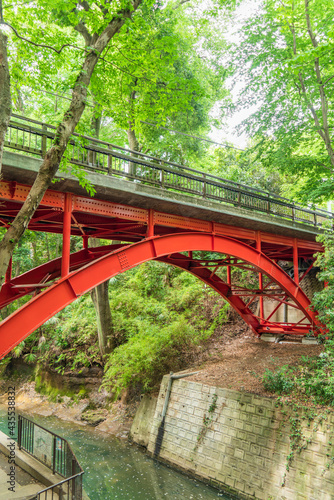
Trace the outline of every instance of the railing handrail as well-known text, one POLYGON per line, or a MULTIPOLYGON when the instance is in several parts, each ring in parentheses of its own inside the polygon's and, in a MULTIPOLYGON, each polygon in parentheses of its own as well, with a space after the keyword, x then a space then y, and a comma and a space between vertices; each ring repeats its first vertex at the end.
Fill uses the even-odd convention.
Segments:
MULTIPOLYGON (((183 170, 206 176, 206 180, 212 178, 227 184, 231 184, 239 188, 244 188, 246 193, 248 191, 253 191, 257 193, 262 193, 270 196, 276 199, 282 200, 294 205, 299 205, 304 208, 299 202, 292 202, 287 198, 281 196, 261 188, 255 188, 251 186, 218 176, 173 162, 156 157, 118 145, 89 136, 74 132, 72 136, 84 139, 97 144, 101 144, 124 151, 127 153, 146 158, 169 165, 174 166, 183 170)), ((21 115, 12 114, 13 117, 29 122, 41 125, 56 130, 57 127, 48 124, 44 122, 20 116, 21 115)), ((110 154, 112 151, 105 150, 104 152, 110 154)), ((319 210, 328 213, 328 212, 318 207, 319 210)), ((40 131, 42 136, 46 131, 40 131)), ((49 138, 53 138, 53 134, 50 134, 49 138)), ((84 146, 88 147, 93 145, 92 144, 84 146)), ((131 157, 133 163, 135 159, 131 157)), ((35 132, 39 131, 37 128, 35 132)))
MULTIPOLYGON (((69 449, 77 463, 80 469, 80 471, 84 472, 79 462, 76 457, 76 456, 67 440, 64 438, 46 428, 41 425, 36 423, 24 416, 19 414, 18 417, 19 420, 24 420, 29 422, 35 426, 40 428, 55 437, 62 440, 62 441, 66 442, 67 445, 69 449)), ((21 437, 19 433, 18 440, 18 445, 20 448, 21 444, 19 441, 21 437)))
POLYGON ((84 471, 82 471, 70 477, 58 482, 42 490, 41 490, 27 498, 27 500, 33 500, 41 494, 51 490, 57 488, 63 484, 77 478, 78 477, 84 474, 84 471))
MULTIPOLYGON (((286 217, 294 219, 294 209, 307 214, 329 219, 334 219, 333 214, 319 207, 314 209, 305 207, 298 202, 294 202, 286 198, 262 189, 253 187, 217 176, 212 174, 190 168, 176 163, 139 152, 98 139, 73 132, 70 144, 76 145, 75 138, 79 138, 90 143, 82 145, 83 149, 117 159, 126 161, 132 164, 142 165, 163 173, 176 175, 180 178, 185 178, 191 181, 198 181, 206 185, 224 189, 231 193, 238 193, 239 195, 250 196, 262 202, 271 202, 281 206, 291 209, 291 214, 286 214, 286 217)), ((25 123, 18 123, 11 120, 10 125, 13 129, 29 132, 43 138, 53 139, 56 127, 36 120, 13 114, 13 117, 25 123), (41 127, 40 129, 32 127, 26 123, 32 123, 41 127)), ((180 186, 174 186, 170 185, 169 188, 187 191, 180 186)), ((38 153, 36 149, 32 150, 28 148, 22 148, 28 152, 38 153)), ((14 144, 10 147, 21 149, 14 144)), ((250 206, 251 209, 257 209, 257 206, 250 206)), ((312 225, 317 225, 316 218, 312 225)), ((258 210, 265 212, 266 211, 258 207, 258 210)), ((199 192, 199 196, 205 196, 199 192)), ((310 221, 304 219, 304 223, 310 221)), ((73 158, 72 163, 77 161, 73 158)), ((89 169, 93 167, 86 165, 89 169)), ((303 220, 300 215, 299 220, 303 220)), ((241 203, 240 206, 246 206, 241 203)), ((274 211, 270 212, 275 215, 274 211)), ((95 168, 99 168, 98 164, 95 168)))

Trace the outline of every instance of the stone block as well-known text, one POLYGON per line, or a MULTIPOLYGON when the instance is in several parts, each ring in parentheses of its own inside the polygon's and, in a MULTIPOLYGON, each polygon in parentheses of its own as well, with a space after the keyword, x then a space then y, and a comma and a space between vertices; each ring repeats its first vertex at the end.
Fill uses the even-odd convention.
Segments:
POLYGON ((247 423, 242 421, 238 419, 236 419, 235 422, 235 428, 239 430, 241 430, 246 429, 248 424, 247 423))
POLYGON ((239 447, 245 451, 249 451, 250 449, 251 443, 245 440, 240 440, 239 445, 239 447))
POLYGON ((244 459, 245 451, 239 448, 235 448, 234 453, 234 457, 242 460, 244 459))
POLYGON ((200 417, 202 417, 203 419, 204 414, 203 410, 197 407, 195 407, 194 410, 194 415, 200 417))
POLYGON ((232 488, 235 488, 235 479, 230 476, 226 476, 226 485, 232 488))

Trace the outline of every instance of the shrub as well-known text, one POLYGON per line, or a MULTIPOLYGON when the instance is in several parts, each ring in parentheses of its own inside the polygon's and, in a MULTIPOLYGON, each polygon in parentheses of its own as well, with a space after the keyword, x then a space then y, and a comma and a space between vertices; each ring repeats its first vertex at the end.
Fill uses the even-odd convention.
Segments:
POLYGON ((293 389, 295 385, 294 381, 292 379, 293 371, 286 366, 284 366, 279 368, 275 371, 266 370, 263 377, 263 384, 265 389, 270 392, 274 392, 280 394, 286 394, 290 393, 293 389))
POLYGON ((107 389, 112 390, 116 396, 125 388, 140 384, 144 391, 150 390, 161 379, 162 375, 171 370, 180 370, 185 366, 186 362, 194 353, 201 342, 205 341, 208 335, 206 332, 198 332, 182 318, 162 328, 157 325, 151 325, 149 330, 141 331, 135 336, 129 339, 127 343, 120 346, 110 355, 107 363, 103 385, 107 389))

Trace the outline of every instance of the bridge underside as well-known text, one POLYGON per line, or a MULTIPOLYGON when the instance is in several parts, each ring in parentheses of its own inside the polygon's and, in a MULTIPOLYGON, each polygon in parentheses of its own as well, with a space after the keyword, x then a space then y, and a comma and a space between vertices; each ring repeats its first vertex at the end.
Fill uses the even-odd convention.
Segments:
MULTIPOLYGON (((149 209, 135 207, 48 190, 28 227, 34 231, 61 233, 63 237, 63 249, 61 258, 48 262, 20 276, 12 277, 10 266, 0 293, 0 309, 21 297, 31 295, 30 300, 0 324, 0 357, 4 355, 52 316, 86 292, 109 278, 149 260, 155 260, 176 266, 193 274, 213 288, 224 297, 252 329, 257 336, 267 333, 304 336, 310 333, 317 336, 317 321, 315 313, 309 309, 310 299, 303 291, 303 285, 313 272, 314 254, 322 249, 321 245, 313 241, 289 237, 161 212, 149 209), (81 236, 83 241, 83 250, 70 255, 70 239, 72 235, 81 236), (100 238, 112 241, 111 245, 89 248, 88 238, 100 238), (243 281, 240 269, 247 273, 247 286, 243 281)), ((30 186, 4 181, 0 183, 0 195, 2 202, 0 209, 0 222, 4 228, 8 227, 28 194, 30 186)))

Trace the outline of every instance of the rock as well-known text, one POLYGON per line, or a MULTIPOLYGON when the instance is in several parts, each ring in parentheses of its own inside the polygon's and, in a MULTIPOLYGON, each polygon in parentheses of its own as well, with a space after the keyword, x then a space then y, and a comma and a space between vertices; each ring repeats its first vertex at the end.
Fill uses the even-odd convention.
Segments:
POLYGON ((85 410, 81 415, 81 420, 86 421, 89 425, 96 426, 101 423, 105 421, 108 415, 108 411, 104 409, 100 409, 96 410, 85 410))

